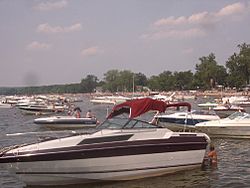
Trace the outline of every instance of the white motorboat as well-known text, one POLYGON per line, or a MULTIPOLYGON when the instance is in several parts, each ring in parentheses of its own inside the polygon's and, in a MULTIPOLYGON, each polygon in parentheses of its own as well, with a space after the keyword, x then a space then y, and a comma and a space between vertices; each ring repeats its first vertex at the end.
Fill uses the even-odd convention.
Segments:
POLYGON ((47 128, 58 129, 67 129, 84 128, 92 128, 96 127, 97 123, 97 119, 95 118, 89 118, 83 117, 77 118, 74 116, 54 116, 50 117, 45 117, 34 119, 34 123, 42 126, 47 128))
POLYGON ((217 120, 221 118, 213 111, 201 110, 192 110, 191 112, 191 104, 184 102, 181 103, 179 103, 179 106, 186 106, 188 107, 188 111, 177 112, 170 114, 159 114, 154 117, 156 122, 160 125, 168 128, 172 130, 173 131, 190 131, 195 130, 195 124, 200 123, 198 122, 203 122, 211 120, 217 120))
POLYGON ((0 102, 0 108, 11 108, 12 106, 12 105, 4 102, 0 102))
POLYGON ((202 164, 207 145, 210 140, 206 134, 200 133, 173 132, 166 128, 162 128, 144 121, 134 118, 150 110, 157 110, 163 113, 168 105, 162 101, 158 101, 148 98, 134 100, 123 103, 114 107, 111 113, 95 133, 84 135, 68 136, 68 137, 22 146, 15 148, 4 149, 0 155, 0 167, 6 169, 15 174, 28 185, 60 185, 84 183, 104 181, 115 181, 128 180, 162 175, 168 173, 191 168, 198 167, 202 164), (119 118, 118 116, 123 113, 130 113, 129 118, 119 118))
POLYGON ((218 120, 210 121, 196 124, 195 127, 202 132, 204 132, 212 136, 223 137, 234 137, 243 138, 245 137, 250 138, 250 114, 243 112, 235 112, 226 118, 218 120))
POLYGON ((213 108, 218 106, 218 103, 214 102, 205 102, 207 103, 202 103, 198 104, 198 108, 199 107, 207 109, 213 109, 213 108))
POLYGON ((230 97, 223 97, 222 99, 223 103, 227 103, 238 106, 245 107, 249 107, 250 105, 250 98, 247 96, 232 96, 230 97))
POLYGON ((112 105, 119 104, 131 99, 132 98, 121 96, 98 96, 100 97, 95 97, 89 101, 92 103, 95 104, 110 104, 112 105))
POLYGON ((234 105, 222 104, 223 105, 218 105, 218 106, 213 108, 213 109, 219 117, 224 118, 238 111, 245 112, 245 109, 242 107, 234 105))
POLYGON ((65 106, 58 105, 60 106, 53 105, 37 104, 34 105, 22 106, 17 107, 25 114, 32 115, 43 115, 57 113, 64 112, 65 108, 65 106))

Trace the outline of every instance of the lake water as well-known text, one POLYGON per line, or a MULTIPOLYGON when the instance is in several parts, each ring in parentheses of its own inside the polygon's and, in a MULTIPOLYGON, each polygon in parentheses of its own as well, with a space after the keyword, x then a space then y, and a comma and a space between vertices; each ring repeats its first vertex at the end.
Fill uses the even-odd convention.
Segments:
MULTIPOLYGON (((212 138, 212 142, 214 143, 218 157, 218 169, 203 169, 199 168, 187 171, 183 171, 178 173, 158 177, 135 180, 131 181, 100 184, 65 186, 62 187, 67 188, 83 188, 87 187, 96 188, 126 188, 130 187, 135 188, 147 188, 178 187, 178 188, 185 187, 202 187, 206 188, 221 187, 233 188, 237 187, 241 188, 246 187, 250 187, 250 139, 228 139, 212 138)), ((11 145, 37 141, 43 137, 54 136, 62 136, 71 134, 71 130, 59 131, 52 131, 44 129, 33 123, 35 116, 23 115, 17 108, 5 109, 0 109, 0 148, 11 145), (21 135, 17 135, 16 133, 22 133, 21 135)), ((111 110, 112 106, 104 105, 93 105, 90 103, 88 98, 83 98, 83 102, 76 104, 81 107, 83 115, 90 108, 100 120, 104 120, 108 110, 111 110)), ((0 170, 0 188, 21 188, 26 185, 7 171, 3 170, 0 170)), ((91 130, 76 130, 79 132, 91 132, 91 130)), ((191 101, 195 109, 197 106, 195 102, 191 101)))

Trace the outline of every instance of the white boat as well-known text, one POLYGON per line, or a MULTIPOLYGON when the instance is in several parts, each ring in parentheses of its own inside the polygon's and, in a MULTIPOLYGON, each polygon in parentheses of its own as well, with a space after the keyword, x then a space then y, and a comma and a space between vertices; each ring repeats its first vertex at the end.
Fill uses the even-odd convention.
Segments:
POLYGON ((12 106, 12 105, 4 102, 0 102, 0 108, 11 108, 12 106))
POLYGON ((203 122, 211 120, 217 120, 221 118, 213 111, 197 110, 192 110, 191 112, 191 106, 189 103, 183 102, 184 103, 179 103, 180 106, 186 106, 188 107, 188 111, 182 112, 177 112, 170 114, 159 114, 154 117, 156 122, 160 125, 168 128, 172 130, 173 131, 190 131, 195 130, 195 124, 200 123, 198 122, 203 122))
POLYGON ((244 107, 249 107, 250 105, 250 98, 247 96, 233 96, 229 97, 223 97, 222 99, 223 103, 227 103, 226 102, 233 105, 244 107))
POLYGON ((21 106, 17 107, 25 114, 32 115, 44 115, 56 113, 64 112, 64 111, 66 107, 64 106, 49 105, 41 104, 34 104, 36 105, 21 106))
POLYGON ((213 109, 219 117, 224 118, 232 114, 233 113, 238 111, 245 112, 245 109, 244 108, 239 106, 233 105, 221 104, 223 105, 218 105, 218 106, 213 108, 213 109))
POLYGON ((212 102, 205 102, 207 103, 202 103, 198 104, 198 108, 199 107, 207 109, 211 109, 218 106, 218 103, 212 102))
POLYGON ((97 119, 95 118, 88 118, 84 117, 80 118, 76 118, 75 116, 51 116, 53 117, 48 117, 38 118, 34 119, 34 123, 42 126, 47 128, 58 129, 67 129, 84 128, 95 128, 97 123, 97 119))
POLYGON ((234 137, 243 138, 245 137, 250 138, 250 114, 243 112, 236 112, 226 118, 218 120, 205 122, 196 124, 195 127, 199 130, 208 134, 212 136, 223 137, 234 137))
POLYGON ((149 98, 134 100, 123 103, 114 107, 111 113, 95 133, 86 135, 69 136, 67 137, 13 148, 4 149, 0 155, 0 167, 6 169, 15 174, 28 185, 61 185, 107 181, 115 181, 128 180, 162 175, 164 174, 201 166, 206 150, 207 145, 210 141, 209 137, 203 133, 195 133, 173 132, 166 128, 162 128, 134 118, 150 110, 165 111, 167 104, 162 101, 157 101, 149 98), (118 116, 123 113, 129 113, 129 118, 119 118, 118 116))
POLYGON ((119 104, 131 99, 131 98, 126 97, 122 96, 98 96, 100 97, 95 97, 89 101, 94 104, 110 104, 112 105, 119 104))

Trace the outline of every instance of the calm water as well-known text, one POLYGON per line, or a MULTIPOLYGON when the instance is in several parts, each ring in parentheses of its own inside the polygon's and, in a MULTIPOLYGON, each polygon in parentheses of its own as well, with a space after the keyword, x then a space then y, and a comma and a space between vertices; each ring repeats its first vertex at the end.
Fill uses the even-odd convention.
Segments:
MULTIPOLYGON (((173 187, 216 187, 230 187, 234 188, 250 187, 250 139, 218 139, 212 139, 217 151, 219 161, 217 169, 199 169, 201 168, 180 172, 175 174, 158 177, 122 182, 99 184, 84 185, 64 186, 64 188, 83 188, 87 187, 96 188, 125 188, 129 187, 136 188, 150 188, 173 187)), ((17 109, 13 108, 9 109, 0 109, 0 148, 11 145, 37 141, 42 138, 50 136, 56 137, 71 134, 71 130, 63 131, 52 131, 43 129, 37 125, 33 124, 33 119, 38 117, 24 115, 17 109), (14 133, 24 133, 20 135, 14 133)), ((92 110, 100 120, 104 120, 108 109, 110 110, 113 106, 103 105, 92 105, 87 98, 83 98, 83 102, 76 104, 82 108, 82 114, 86 113, 88 109, 92 109, 92 110)), ((24 182, 19 181, 16 177, 8 173, 8 171, 0 170, 0 188, 21 188, 25 186, 24 182)), ((92 130, 76 130, 79 132, 88 132, 92 130)), ((196 103, 192 102, 194 107, 196 107, 196 103)))

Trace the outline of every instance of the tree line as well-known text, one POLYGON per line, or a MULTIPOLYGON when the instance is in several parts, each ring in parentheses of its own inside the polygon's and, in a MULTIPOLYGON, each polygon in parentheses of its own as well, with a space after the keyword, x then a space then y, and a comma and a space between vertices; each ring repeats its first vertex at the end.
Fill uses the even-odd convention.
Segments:
POLYGON ((232 54, 225 63, 225 66, 217 64, 215 53, 211 53, 207 56, 200 57, 198 62, 195 66, 195 70, 194 74, 191 70, 185 71, 177 71, 173 72, 166 70, 158 75, 154 75, 148 78, 144 73, 135 73, 129 70, 110 70, 105 73, 103 80, 99 80, 96 76, 91 74, 82 79, 79 83, 59 85, 42 86, 32 87, 8 87, 0 88, 0 94, 3 95, 28 94, 63 93, 90 93, 95 92, 97 88, 102 91, 117 92, 126 92, 150 90, 155 91, 189 90, 198 89, 205 90, 214 88, 219 85, 226 87, 235 88, 239 89, 248 85, 250 80, 250 45, 245 43, 238 45, 239 51, 232 54))

